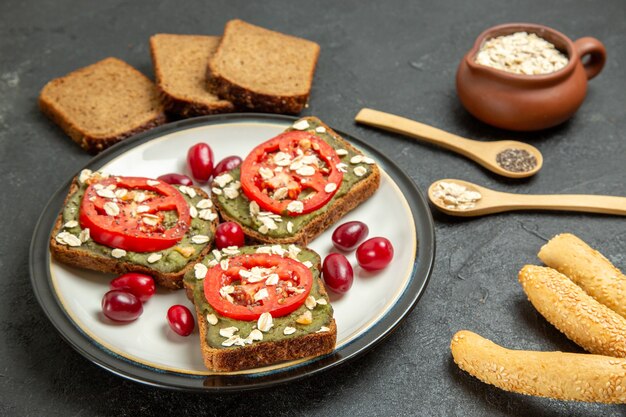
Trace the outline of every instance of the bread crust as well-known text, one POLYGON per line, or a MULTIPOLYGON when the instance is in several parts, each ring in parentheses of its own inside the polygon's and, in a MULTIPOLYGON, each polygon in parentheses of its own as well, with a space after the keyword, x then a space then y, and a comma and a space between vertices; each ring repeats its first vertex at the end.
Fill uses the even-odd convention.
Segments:
POLYGON ((327 332, 308 334, 300 337, 269 342, 258 342, 248 346, 224 349, 213 348, 208 345, 204 336, 207 330, 207 325, 206 321, 196 307, 202 354, 205 366, 210 370, 222 372, 231 372, 246 369, 256 368, 280 362, 325 355, 333 352, 335 347, 337 331, 335 319, 333 318, 327 332))
POLYGON ((579 238, 571 234, 566 233, 557 235, 541 248, 538 257, 548 266, 555 269, 564 274, 591 296, 623 317, 626 317, 626 276, 605 257, 600 253, 592 248, 579 238))
POLYGON ((450 347, 454 362, 463 370, 482 381, 507 391, 555 399, 607 403, 626 403, 626 359, 620 359, 598 355, 551 352, 522 351, 506 349, 470 331, 462 330, 453 336, 450 347))
MULTIPOLYGON (((281 95, 266 94, 241 84, 229 78, 226 74, 220 73, 212 59, 209 60, 207 67, 207 88, 222 98, 232 102, 237 108, 270 113, 293 114, 298 114, 303 110, 307 103, 309 98, 314 75, 320 51, 319 45, 311 41, 307 41, 315 46, 313 62, 310 73, 306 75, 309 88, 305 94, 281 95)), ((236 19, 227 22, 224 32, 224 36, 226 36, 230 26, 237 25, 240 21, 236 19)), ((218 55, 221 51, 223 43, 220 43, 215 55, 218 55)), ((284 36, 294 38, 293 36, 280 34, 284 36)))
MULTIPOLYGON (((334 200, 328 209, 324 214, 313 219, 297 233, 291 236, 280 238, 271 237, 263 234, 245 225, 241 225, 245 235, 253 242, 263 243, 286 244, 297 244, 303 246, 308 246, 308 243, 318 236, 352 210, 371 197, 379 187, 380 183, 380 171, 377 165, 371 165, 371 173, 367 178, 359 182, 347 193, 341 197, 334 200)), ((344 149, 349 149, 360 153, 361 152, 345 140, 324 123, 313 117, 306 117, 301 120, 309 120, 313 119, 325 128, 327 132, 343 144, 344 149)), ((225 221, 230 221, 239 222, 237 218, 228 215, 225 211, 220 209, 221 206, 216 195, 212 195, 212 199, 215 207, 219 210, 221 218, 225 221)))
POLYGON ((204 103, 183 98, 171 93, 166 92, 162 87, 158 86, 159 96, 166 112, 167 112, 182 118, 186 118, 198 116, 235 112, 235 105, 224 100, 213 103, 204 103))
MULTIPOLYGON (((286 96, 282 95, 270 95, 261 93, 240 85, 213 69, 209 65, 207 68, 207 88, 218 96, 235 104, 235 106, 243 110, 271 113, 286 114, 298 114, 303 110, 307 103, 310 95, 310 90, 307 94, 286 96)), ((314 73, 310 74, 310 83, 312 83, 314 73)))
POLYGON ((530 301, 539 313, 570 339, 591 353, 616 357, 626 357, 626 319, 607 307, 601 304, 586 293, 564 275, 551 268, 531 265, 525 265, 519 273, 519 280, 530 301))
MULTIPOLYGON (((102 272, 118 274, 130 272, 137 272, 147 274, 153 277, 156 283, 163 287, 171 289, 178 289, 183 287, 182 280, 186 272, 192 269, 194 265, 210 252, 213 243, 207 245, 197 258, 193 261, 189 262, 184 268, 176 272, 164 273, 148 267, 127 261, 122 261, 112 258, 99 255, 87 250, 75 247, 71 247, 59 244, 55 238, 61 229, 63 224, 62 211, 57 218, 50 239, 49 245, 52 256, 58 261, 71 266, 102 272)), ((77 178, 75 178, 65 199, 64 204, 64 208, 72 194, 78 190, 77 178)), ((208 198, 207 194, 199 188, 193 187, 198 194, 208 198)), ((217 220, 213 220, 211 228, 212 233, 214 236, 217 225, 217 220)))
MULTIPOLYGON (((325 355, 333 352, 336 344, 337 331, 336 320, 332 318, 328 331, 319 333, 311 333, 300 337, 268 342, 256 342, 248 346, 225 348, 221 349, 210 347, 206 341, 207 322, 200 309, 196 306, 196 312, 200 338, 201 348, 204 363, 207 368, 214 371, 229 372, 265 366, 280 362, 325 355)), ((316 279, 321 296, 327 296, 326 289, 320 278, 316 279)), ((194 302, 193 288, 185 286, 187 298, 194 302)), ((319 262, 314 266, 321 271, 321 266, 319 262)))
MULTIPOLYGON (((113 145, 131 136, 166 123, 167 119, 165 112, 163 111, 156 112, 154 116, 147 118, 144 122, 133 128, 111 136, 97 136, 80 128, 72 119, 72 117, 65 112, 46 96, 46 89, 59 83, 63 83, 64 78, 85 70, 85 68, 81 68, 65 76, 53 80, 46 84, 39 95, 38 102, 40 110, 50 119, 62 129, 69 137, 83 149, 91 154, 96 154, 113 145)), ((147 78, 134 68, 129 66, 134 71, 142 77, 147 78)), ((108 60, 118 60, 115 58, 108 58, 100 62, 108 60)))

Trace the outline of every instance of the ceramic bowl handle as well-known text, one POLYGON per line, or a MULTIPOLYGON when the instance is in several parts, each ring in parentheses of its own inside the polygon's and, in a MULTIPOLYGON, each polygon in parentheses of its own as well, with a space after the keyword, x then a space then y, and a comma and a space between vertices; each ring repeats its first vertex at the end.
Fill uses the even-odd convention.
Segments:
POLYGON ((582 61, 584 56, 589 55, 589 61, 583 64, 586 74, 588 80, 593 78, 601 72, 606 60, 606 50, 603 44, 598 40, 592 37, 586 37, 576 40, 574 44, 582 61))

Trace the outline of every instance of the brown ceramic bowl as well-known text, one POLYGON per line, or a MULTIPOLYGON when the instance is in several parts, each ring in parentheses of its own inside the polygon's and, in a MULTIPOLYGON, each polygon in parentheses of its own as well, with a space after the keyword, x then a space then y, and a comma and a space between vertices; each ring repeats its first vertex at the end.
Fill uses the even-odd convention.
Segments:
POLYGON ((572 116, 580 106, 585 98, 588 80, 596 76, 603 68, 606 58, 606 52, 602 43, 594 38, 586 37, 573 41, 558 31, 541 25, 522 23, 511 23, 493 27, 483 32, 477 39, 473 47, 462 60, 458 68, 456 79, 457 93, 462 103, 469 112, 479 119, 491 125, 510 130, 527 131, 539 130, 560 124, 572 116), (482 65, 475 62, 475 57, 483 43, 487 40, 498 36, 507 35, 522 31, 533 33, 553 44, 570 59, 564 68, 552 73, 537 75, 523 75, 511 73, 482 65), (586 63, 581 59, 590 56, 586 63))

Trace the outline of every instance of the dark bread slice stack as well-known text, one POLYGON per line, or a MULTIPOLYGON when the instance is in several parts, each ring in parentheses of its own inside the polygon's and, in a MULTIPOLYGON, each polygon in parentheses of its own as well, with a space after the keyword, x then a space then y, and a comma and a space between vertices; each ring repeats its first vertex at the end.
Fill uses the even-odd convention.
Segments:
POLYGON ((308 100, 320 48, 317 43, 266 29, 238 20, 231 20, 226 25, 222 39, 215 53, 209 60, 207 75, 209 88, 219 96, 232 102, 238 107, 263 112, 296 114, 302 111, 308 100))
MULTIPOLYGON (((371 161, 367 168, 369 172, 351 186, 342 185, 336 195, 322 208, 312 213, 316 214, 301 228, 285 236, 274 236, 260 232, 258 224, 254 226, 246 220, 251 216, 236 216, 226 210, 223 202, 225 198, 223 194, 219 195, 213 192, 212 197, 215 206, 218 210, 223 221, 233 221, 240 224, 246 236, 253 242, 280 244, 288 244, 292 243, 305 246, 348 213, 371 197, 379 187, 381 174, 377 165, 371 161)), ((293 130, 296 125, 306 122, 308 126, 305 130, 319 137, 330 136, 334 139, 337 146, 336 150, 343 150, 345 154, 341 158, 348 170, 353 170, 357 165, 351 162, 352 158, 357 155, 364 156, 361 152, 345 140, 338 134, 316 117, 309 116, 299 119, 288 130, 293 130)), ((289 222, 289 216, 282 216, 282 221, 276 224, 281 227, 289 222)), ((238 198, 250 203, 246 196, 241 192, 238 198)))
POLYGON ((166 111, 181 117, 189 117, 235 111, 232 102, 221 99, 207 90, 206 69, 208 60, 214 53, 220 41, 220 37, 214 36, 163 34, 156 34, 150 38, 150 48, 157 86, 160 92, 161 98, 166 111))
POLYGON ((39 97, 39 105, 42 111, 79 145, 88 152, 95 154, 130 136, 165 123, 166 118, 155 84, 130 65, 116 58, 107 58, 94 64, 77 70, 65 76, 52 80, 44 86, 39 97))
MULTIPOLYGON (((187 296, 195 305, 200 338, 201 350, 205 366, 212 371, 230 372, 270 365, 275 363, 325 355, 333 352, 336 344, 337 334, 336 322, 332 315, 332 308, 329 303, 329 298, 321 278, 321 257, 310 249, 296 247, 293 253, 294 246, 274 246, 251 246, 238 248, 249 253, 258 252, 261 248, 267 249, 266 253, 288 257, 300 261, 302 254, 313 255, 309 268, 313 274, 314 284, 310 294, 316 293, 319 297, 312 307, 303 305, 286 319, 293 328, 305 327, 297 334, 274 341, 257 340, 240 346, 235 345, 227 347, 210 345, 206 338, 210 327, 224 327, 238 324, 237 322, 224 324, 225 318, 219 315, 207 302, 203 289, 201 285, 203 280, 198 278, 192 270, 185 275, 184 283, 187 296), (301 325, 293 322, 293 317, 305 311, 309 311, 313 317, 321 313, 318 309, 330 311, 330 318, 328 326, 305 330, 310 325, 301 325), (211 313, 216 322, 208 323, 208 317, 211 313), (324 299, 324 305, 316 302, 324 299)), ((214 261, 217 250, 213 250, 213 253, 204 258, 201 263, 209 268, 214 261)), ((279 331, 284 335, 284 324, 272 327, 269 331, 279 331)), ((220 255, 221 260, 231 256, 222 251, 220 255)))
MULTIPOLYGON (((58 261, 71 266, 102 272, 118 274, 129 272, 137 272, 147 274, 153 277, 156 283, 163 287, 171 289, 178 289, 183 287, 183 278, 185 273, 193 269, 194 265, 210 252, 218 221, 216 215, 210 220, 209 235, 210 239, 198 254, 194 254, 183 267, 175 271, 163 272, 150 266, 133 261, 124 257, 116 258, 112 256, 112 248, 98 247, 94 250, 85 247, 85 242, 78 246, 73 246, 59 242, 57 238, 60 232, 67 231, 80 240, 80 233, 84 230, 78 225, 66 226, 68 219, 64 217, 64 212, 70 200, 80 188, 79 176, 73 180, 64 203, 64 210, 59 215, 52 231, 49 245, 51 254, 58 261)), ((197 193, 195 200, 202 199, 208 199, 208 195, 200 189, 195 187, 191 187, 197 193)), ((193 199, 183 194, 187 201, 192 201, 193 199)), ((78 217, 78 209, 74 211, 76 217, 78 217)), ((86 242, 90 239, 87 234, 86 242)))

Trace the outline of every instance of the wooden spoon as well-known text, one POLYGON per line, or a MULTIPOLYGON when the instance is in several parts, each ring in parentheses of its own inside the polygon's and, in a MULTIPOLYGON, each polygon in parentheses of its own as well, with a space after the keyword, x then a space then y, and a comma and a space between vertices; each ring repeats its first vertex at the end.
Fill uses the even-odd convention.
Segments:
POLYGON ((534 175, 541 169, 543 162, 543 157, 538 149, 523 142, 507 140, 488 142, 477 141, 461 137, 427 125, 402 117, 367 108, 362 108, 355 118, 356 122, 380 128, 385 130, 403 134, 413 138, 437 145, 465 156, 493 172, 509 178, 522 178, 534 175), (537 165, 531 170, 523 172, 514 172, 505 170, 497 163, 496 158, 499 153, 509 148, 526 150, 537 159, 537 165))
POLYGON ((428 194, 430 201, 439 209, 448 215, 468 217, 477 216, 508 211, 527 210, 548 210, 599 213, 626 216, 626 197, 594 195, 568 195, 564 194, 540 195, 515 194, 495 191, 469 182, 456 179, 445 179, 436 181, 429 187, 428 194), (465 209, 452 208, 434 195, 438 185, 441 181, 449 183, 454 183, 465 187, 471 191, 475 191, 481 194, 480 200, 476 201, 474 207, 465 209))

